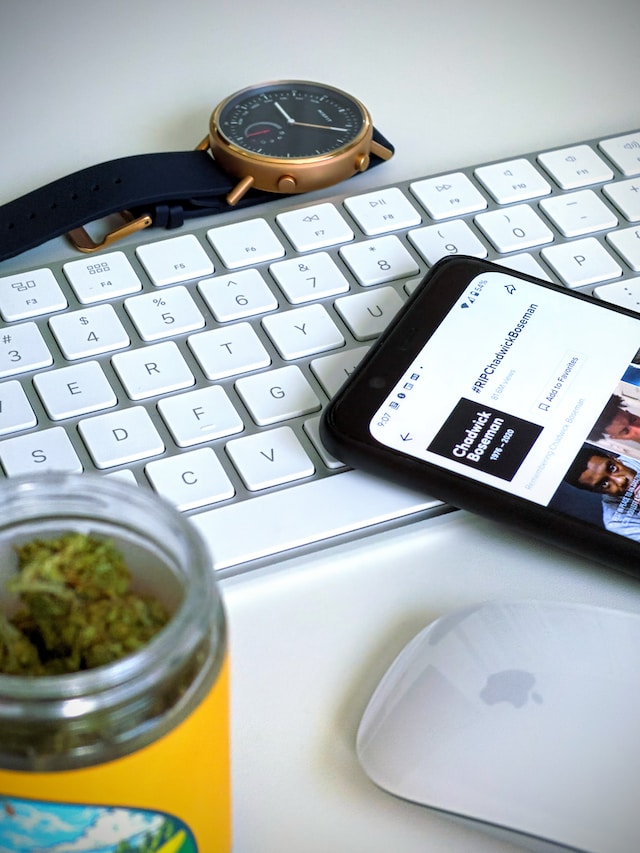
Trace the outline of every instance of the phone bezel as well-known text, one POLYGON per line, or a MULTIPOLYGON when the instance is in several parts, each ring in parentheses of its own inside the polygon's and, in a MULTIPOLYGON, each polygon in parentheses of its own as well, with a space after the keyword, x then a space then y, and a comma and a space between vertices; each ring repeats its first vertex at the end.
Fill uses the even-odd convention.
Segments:
POLYGON ((440 261, 431 269, 406 303, 327 406, 321 420, 321 438, 327 449, 346 464, 422 491, 451 505, 497 521, 501 520, 535 537, 640 577, 640 543, 592 525, 574 517, 507 493, 381 444, 372 437, 368 427, 372 417, 419 350, 434 332, 474 278, 488 272, 506 273, 560 293, 568 299, 582 299, 596 304, 605 312, 622 313, 640 319, 636 313, 561 286, 490 262, 465 256, 453 256, 440 261))

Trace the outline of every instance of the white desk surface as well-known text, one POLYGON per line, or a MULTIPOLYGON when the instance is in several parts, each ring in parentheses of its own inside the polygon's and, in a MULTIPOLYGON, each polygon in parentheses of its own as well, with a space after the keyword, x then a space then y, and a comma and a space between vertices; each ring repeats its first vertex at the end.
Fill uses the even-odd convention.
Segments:
MULTIPOLYGON (((83 166, 127 154, 190 148, 205 135, 210 111, 227 94, 252 83, 284 77, 326 81, 354 93, 370 107, 376 124, 397 146, 396 157, 370 177, 373 183, 389 182, 631 129, 638 124, 640 6, 636 0, 462 0, 448 4, 431 0, 370 0, 366 3, 241 0, 224 4, 206 0, 112 0, 107 5, 77 0, 21 0, 0 6, 0 203, 83 166)), ((440 519, 427 536, 424 523, 376 538, 375 548, 350 545, 224 583, 232 650, 233 773, 235 853, 385 853, 389 852, 505 853, 516 849, 377 791, 360 772, 354 752, 354 732, 371 691, 401 646, 428 621, 455 607, 495 596, 563 598, 640 609, 640 583, 457 513, 440 519)), ((24 263, 46 256, 34 249, 24 263)))

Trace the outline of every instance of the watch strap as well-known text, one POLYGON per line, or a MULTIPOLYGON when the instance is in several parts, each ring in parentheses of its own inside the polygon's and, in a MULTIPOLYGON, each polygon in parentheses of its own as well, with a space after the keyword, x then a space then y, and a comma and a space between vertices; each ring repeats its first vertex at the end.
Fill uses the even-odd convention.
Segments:
MULTIPOLYGON (((225 198, 238 181, 219 167, 207 150, 155 153, 129 156, 88 167, 52 182, 0 207, 0 262, 95 220, 126 210, 137 216, 146 213, 151 217, 153 225, 168 228, 179 227, 186 219, 232 210, 225 198)), ((234 207, 244 207, 257 204, 280 196, 272 193, 250 190, 234 207)), ((393 153, 393 146, 374 128, 373 139, 393 153)), ((370 168, 384 161, 372 153, 370 159, 370 168)))

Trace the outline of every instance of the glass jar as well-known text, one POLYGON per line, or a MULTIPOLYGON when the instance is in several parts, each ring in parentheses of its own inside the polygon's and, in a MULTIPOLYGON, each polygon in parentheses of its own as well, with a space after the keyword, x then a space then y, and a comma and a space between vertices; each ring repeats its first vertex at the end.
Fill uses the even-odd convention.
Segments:
POLYGON ((146 849, 178 853, 198 851, 227 853, 230 849, 228 678, 225 617, 206 546, 189 520, 151 492, 116 479, 85 475, 45 474, 36 477, 5 480, 0 487, 0 605, 9 615, 17 602, 6 590, 7 579, 17 570, 15 547, 36 539, 53 539, 66 532, 79 532, 112 541, 129 567, 134 591, 157 597, 169 611, 169 621, 144 647, 112 663, 72 674, 36 676, 0 674, 0 849, 12 852, 69 848, 82 837, 83 851, 146 849))

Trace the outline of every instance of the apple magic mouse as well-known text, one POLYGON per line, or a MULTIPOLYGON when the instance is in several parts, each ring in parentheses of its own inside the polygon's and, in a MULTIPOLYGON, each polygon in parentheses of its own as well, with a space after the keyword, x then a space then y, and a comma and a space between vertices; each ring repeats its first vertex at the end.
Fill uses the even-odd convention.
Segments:
POLYGON ((378 786, 399 797, 476 823, 479 828, 511 833, 511 841, 536 850, 565 848, 592 853, 639 853, 640 842, 640 615, 592 606, 545 601, 489 602, 445 615, 426 627, 402 650, 377 687, 362 718, 357 737, 357 753, 363 769, 378 786))

